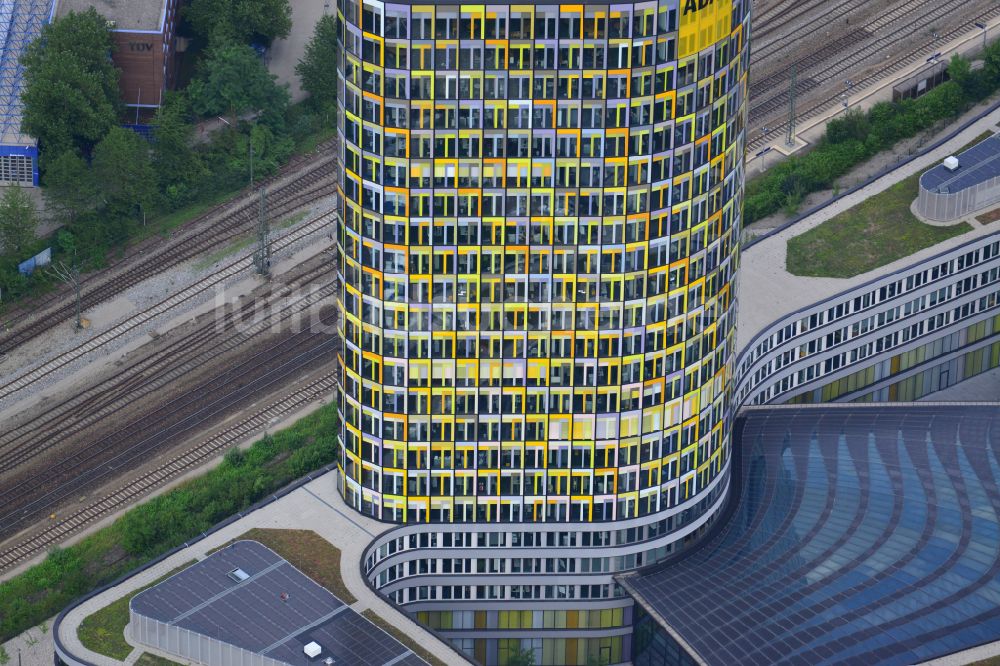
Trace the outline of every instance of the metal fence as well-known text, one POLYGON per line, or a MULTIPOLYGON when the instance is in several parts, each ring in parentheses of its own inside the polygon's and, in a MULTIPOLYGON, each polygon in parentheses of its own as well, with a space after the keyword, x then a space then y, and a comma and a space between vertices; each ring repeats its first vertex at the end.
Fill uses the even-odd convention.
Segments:
POLYGON ((286 662, 276 660, 212 638, 202 634, 139 614, 130 609, 130 621, 128 628, 131 637, 135 642, 197 663, 208 664, 212 666, 287 666, 286 662))
POLYGON ((937 221, 946 221, 955 220, 968 214, 1000 201, 1000 175, 970 187, 951 193, 938 193, 929 191, 921 185, 917 202, 917 211, 926 218, 937 221))

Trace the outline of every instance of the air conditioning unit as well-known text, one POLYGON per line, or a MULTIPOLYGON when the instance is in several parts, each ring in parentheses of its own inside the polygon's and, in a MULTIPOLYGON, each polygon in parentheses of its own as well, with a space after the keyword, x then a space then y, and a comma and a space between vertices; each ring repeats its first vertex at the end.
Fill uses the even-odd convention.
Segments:
POLYGON ((960 164, 958 158, 955 156, 950 156, 945 159, 943 163, 944 167, 950 171, 954 171, 959 168, 960 164))
POLYGON ((312 641, 304 645, 303 650, 306 656, 310 658, 314 658, 318 657, 322 653, 322 649, 320 645, 314 641, 312 641))
POLYGON ((250 576, 245 571, 240 568, 236 568, 231 571, 227 574, 233 581, 237 583, 241 583, 247 580, 250 576))

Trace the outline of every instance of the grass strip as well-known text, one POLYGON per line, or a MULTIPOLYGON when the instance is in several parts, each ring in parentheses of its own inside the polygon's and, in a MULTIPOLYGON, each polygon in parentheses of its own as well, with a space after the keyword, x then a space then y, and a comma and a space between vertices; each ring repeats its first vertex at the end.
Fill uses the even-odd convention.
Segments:
POLYGON ((173 230, 199 217, 218 205, 242 196, 244 188, 240 187, 215 193, 201 200, 182 207, 176 210, 155 217, 148 221, 147 225, 138 229, 136 234, 130 239, 129 243, 134 243, 155 234, 168 235, 173 230))
POLYGON ((918 194, 919 174, 915 174, 810 230, 789 240, 787 244, 786 266, 789 272, 799 276, 847 278, 862 274, 971 230, 966 222, 944 227, 925 224, 913 215, 909 207, 918 194))
POLYGON ((88 616, 82 621, 77 631, 78 637, 83 645, 94 652, 124 661, 135 648, 124 639, 124 631, 130 619, 129 606, 131 599, 138 594, 195 563, 194 559, 181 565, 147 585, 132 592, 88 616))
POLYGON ((433 666, 448 666, 444 662, 419 645, 410 637, 384 619, 371 609, 365 609, 361 614, 367 619, 384 630, 409 649, 433 666))
POLYGON ((358 600, 347 588, 341 574, 341 551, 312 530, 253 528, 232 541, 254 540, 268 547, 349 606, 358 600))
MULTIPOLYGON (((193 264, 194 270, 205 270, 220 261, 250 247, 257 242, 257 233, 249 233, 237 239, 223 248, 204 256, 193 264)), ((306 217, 309 211, 300 211, 279 221, 271 226, 271 230, 280 230, 296 225, 306 217)))
POLYGON ((989 211, 980 215, 976 217, 976 220, 982 224, 989 224, 1000 220, 1000 207, 989 211))

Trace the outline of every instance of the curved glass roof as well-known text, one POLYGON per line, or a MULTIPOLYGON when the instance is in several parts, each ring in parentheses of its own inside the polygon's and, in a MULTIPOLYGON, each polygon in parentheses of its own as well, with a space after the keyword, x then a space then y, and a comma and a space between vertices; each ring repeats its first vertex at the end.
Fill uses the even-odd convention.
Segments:
POLYGON ((671 562, 621 579, 639 602, 709 664, 745 664, 914 663, 1000 639, 1000 409, 995 406, 910 406, 773 409, 748 412, 739 422, 734 463, 743 470, 733 489, 740 495, 704 542, 671 562))

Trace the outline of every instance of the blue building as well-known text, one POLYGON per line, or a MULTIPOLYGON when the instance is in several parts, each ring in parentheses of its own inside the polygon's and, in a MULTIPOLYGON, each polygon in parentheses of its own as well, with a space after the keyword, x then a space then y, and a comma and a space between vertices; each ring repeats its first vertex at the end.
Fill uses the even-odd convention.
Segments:
POLYGON ((22 108, 21 96, 24 68, 20 61, 22 55, 31 41, 38 37, 44 24, 51 20, 53 7, 51 0, 16 0, 0 5, 0 185, 38 186, 38 149, 36 139, 24 133, 21 128, 22 108))

